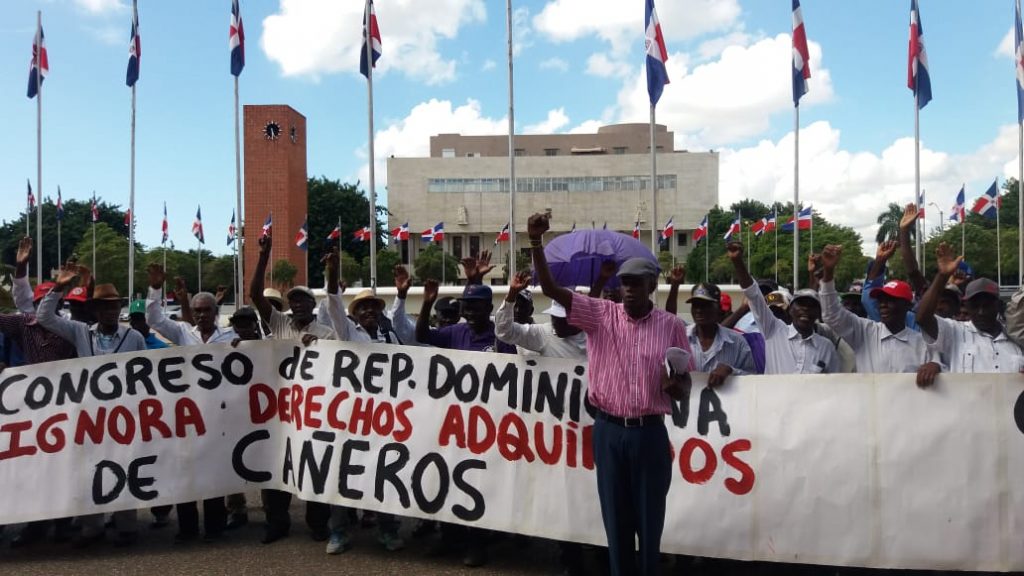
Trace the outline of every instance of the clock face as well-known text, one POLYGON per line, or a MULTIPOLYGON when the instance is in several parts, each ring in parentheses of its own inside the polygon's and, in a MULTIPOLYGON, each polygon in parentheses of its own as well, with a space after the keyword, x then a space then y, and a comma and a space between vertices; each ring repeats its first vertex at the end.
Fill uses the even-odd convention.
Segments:
POLYGON ((265 138, 268 140, 276 140, 279 138, 281 131, 279 124, 275 121, 270 121, 265 125, 264 132, 265 138))

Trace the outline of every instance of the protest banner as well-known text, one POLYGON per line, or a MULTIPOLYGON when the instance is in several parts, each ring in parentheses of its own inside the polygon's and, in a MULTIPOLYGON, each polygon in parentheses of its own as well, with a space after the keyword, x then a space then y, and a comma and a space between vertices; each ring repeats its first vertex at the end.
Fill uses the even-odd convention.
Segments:
MULTIPOLYGON (((590 448, 592 419, 585 401, 586 366, 572 361, 421 348, 321 342, 307 348, 285 340, 184 348, 82 359, 5 370, 0 379, 0 524, 190 501, 257 488, 286 489, 306 499, 555 539, 601 544, 604 540, 590 448)), ((849 375, 735 377, 718 389, 707 388, 701 375, 667 420, 673 445, 674 473, 663 540, 664 552, 743 559, 888 568, 1006 571, 1024 569, 1024 379, 1019 375, 943 375, 932 390, 916 389, 913 375, 849 375)))

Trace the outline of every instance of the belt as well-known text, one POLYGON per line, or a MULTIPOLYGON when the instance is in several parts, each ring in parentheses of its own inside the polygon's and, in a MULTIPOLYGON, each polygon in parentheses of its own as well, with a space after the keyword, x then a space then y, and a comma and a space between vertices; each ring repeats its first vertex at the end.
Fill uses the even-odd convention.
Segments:
POLYGON ((616 425, 627 428, 643 427, 656 424, 664 424, 664 415, 647 415, 636 417, 620 417, 612 415, 600 410, 596 412, 596 418, 616 425))

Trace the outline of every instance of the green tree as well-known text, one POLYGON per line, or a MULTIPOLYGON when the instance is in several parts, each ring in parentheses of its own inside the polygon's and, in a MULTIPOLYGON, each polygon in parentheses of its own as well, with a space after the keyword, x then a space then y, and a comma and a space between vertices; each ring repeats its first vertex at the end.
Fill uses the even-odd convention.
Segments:
MULTIPOLYGON (((402 263, 401 256, 396 250, 390 249, 386 249, 377 252, 377 280, 378 286, 389 286, 394 285, 394 275, 393 270, 395 266, 402 263)), ((370 287, 369 268, 370 263, 369 255, 363 259, 361 268, 362 272, 361 278, 364 286, 370 287)))
MULTIPOLYGON (((96 283, 113 283, 123 297, 130 297, 128 290, 128 238, 116 232, 104 223, 97 223, 96 228, 96 265, 92 272, 96 283)), ((79 263, 91 267, 93 259, 93 247, 91 233, 82 239, 73 250, 78 256, 79 263)), ((135 286, 139 294, 144 293, 146 252, 137 247, 136 254, 135 286)))
POLYGON ((279 259, 273 264, 272 275, 275 285, 284 288, 290 288, 298 271, 296 267, 289 261, 285 259, 279 259))
POLYGON ((228 287, 228 296, 226 301, 231 302, 235 299, 233 298, 234 290, 234 259, 232 255, 225 255, 209 258, 208 260, 204 254, 203 269, 203 287, 205 291, 211 292, 215 292, 217 287, 222 285, 228 287))
POLYGON ((658 262, 662 275, 667 278, 668 275, 674 266, 674 258, 670 251, 660 251, 657 256, 658 262))
MULTIPOLYGON (((893 202, 888 205, 887 209, 878 216, 876 221, 879 225, 875 240, 879 244, 891 240, 895 240, 898 238, 900 222, 903 216, 904 208, 897 203, 893 202)), ((912 241, 916 236, 916 232, 914 228, 910 228, 910 235, 912 241)))
POLYGON ((341 278, 347 285, 351 286, 362 280, 363 276, 363 267, 360 262, 347 252, 342 252, 340 258, 341 278))
POLYGON ((437 245, 432 243, 417 255, 414 265, 414 274, 421 282, 431 279, 440 280, 443 276, 449 283, 457 281, 458 276, 458 260, 450 254, 443 254, 441 248, 437 245), (445 269, 442 275, 442 265, 445 269))
MULTIPOLYGON (((337 246, 337 240, 327 241, 327 235, 341 222, 341 239, 342 251, 348 253, 361 261, 369 256, 369 243, 356 240, 353 235, 356 230, 368 225, 369 201, 365 193, 359 189, 359 183, 353 184, 344 183, 321 176, 308 179, 309 262, 318 264, 330 245, 337 246)), ((377 235, 376 242, 378 253, 384 248, 384 239, 387 233, 386 222, 382 219, 387 213, 383 207, 377 206, 377 235)), ((322 266, 316 265, 310 267, 310 277, 308 281, 310 286, 322 286, 324 282, 322 266)), ((380 276, 384 269, 383 265, 378 261, 378 284, 385 285, 380 276)), ((387 275, 390 277, 390 266, 387 275)), ((393 283, 393 277, 388 283, 393 283)))

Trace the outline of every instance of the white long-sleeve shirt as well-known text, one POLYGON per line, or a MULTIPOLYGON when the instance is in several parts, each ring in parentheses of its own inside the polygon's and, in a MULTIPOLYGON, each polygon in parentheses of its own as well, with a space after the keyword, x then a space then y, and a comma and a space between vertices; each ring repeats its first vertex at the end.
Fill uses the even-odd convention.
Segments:
POLYGON ((514 307, 503 300, 494 316, 495 330, 496 337, 503 342, 532 351, 546 357, 580 359, 586 358, 586 335, 582 332, 562 339, 556 335, 551 324, 521 324, 514 322, 514 307))
POLYGON ((776 317, 772 312, 759 288, 755 283, 743 290, 765 342, 765 374, 834 373, 838 371, 839 364, 835 346, 825 337, 815 333, 804 339, 795 328, 776 317))
POLYGON ((204 341, 198 327, 182 321, 171 320, 164 315, 161 303, 163 290, 150 287, 146 302, 146 321, 150 328, 155 331, 174 344, 180 346, 188 346, 209 343, 229 343, 236 339, 237 335, 233 329, 216 326, 212 335, 204 341))
POLYGON ((937 336, 934 340, 924 333, 923 338, 929 350, 947 360, 949 371, 955 373, 1016 373, 1022 368, 1022 349, 1002 331, 994 337, 977 329, 972 322, 964 322, 936 317, 938 328, 937 336))
POLYGON ((33 299, 34 293, 27 275, 20 278, 13 278, 12 295, 16 309, 23 314, 35 314, 35 309, 33 299))
POLYGON ((393 333, 400 342, 396 342, 390 336, 379 331, 377 337, 373 337, 363 328, 346 314, 343 299, 340 294, 329 294, 319 304, 317 314, 317 322, 333 329, 340 340, 359 342, 373 342, 398 343, 406 345, 418 345, 415 335, 415 323, 405 314, 405 300, 396 297, 384 315, 390 320, 393 327, 393 333), (334 298, 335 314, 328 310, 329 302, 334 298))

